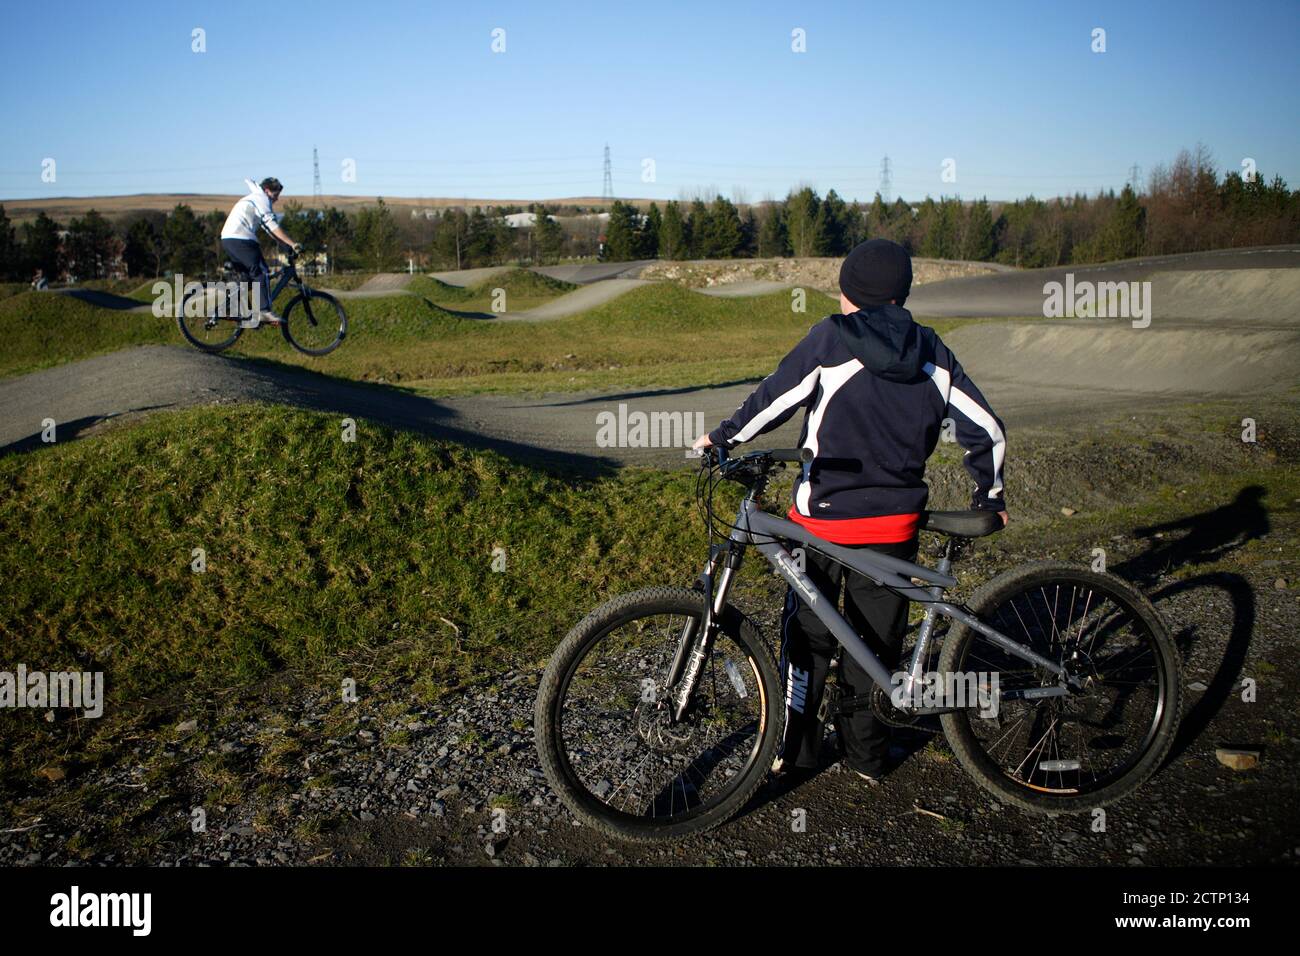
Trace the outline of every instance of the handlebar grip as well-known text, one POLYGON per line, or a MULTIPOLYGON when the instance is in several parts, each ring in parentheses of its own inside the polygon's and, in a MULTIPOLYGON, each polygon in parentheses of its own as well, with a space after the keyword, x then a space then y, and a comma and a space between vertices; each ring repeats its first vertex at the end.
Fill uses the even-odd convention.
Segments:
POLYGON ((807 464, 813 460, 814 455, 810 448, 790 448, 788 449, 773 449, 767 455, 775 461, 807 464))
POLYGON ((728 456, 726 448, 720 445, 710 445, 700 450, 700 455, 706 462, 719 466, 728 461, 728 456))

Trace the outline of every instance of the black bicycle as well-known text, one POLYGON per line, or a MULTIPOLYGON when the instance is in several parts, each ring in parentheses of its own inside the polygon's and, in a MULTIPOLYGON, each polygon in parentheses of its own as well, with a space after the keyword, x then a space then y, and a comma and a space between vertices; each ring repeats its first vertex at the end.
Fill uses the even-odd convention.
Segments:
POLYGON ((591 612, 561 641, 544 673, 535 708, 535 736, 543 768, 557 793, 580 820, 611 836, 641 842, 679 838, 723 823, 752 797, 771 766, 784 719, 787 687, 755 625, 727 600, 745 551, 756 547, 878 685, 870 696, 838 700, 838 712, 868 707, 885 722, 903 727, 935 714, 962 766, 981 786, 1008 804, 1039 813, 1091 810, 1130 793, 1154 773, 1173 745, 1181 704, 1180 656, 1154 606, 1131 585, 1114 575, 1044 561, 1015 568, 984 584, 965 605, 944 601, 953 560, 965 541, 1001 530, 1001 517, 991 512, 927 512, 921 528, 948 537, 934 569, 872 551, 840 547, 760 508, 772 471, 811 456, 804 449, 761 451, 730 459, 722 449, 709 449, 696 492, 715 542, 695 588, 655 587, 618 597, 591 612), (926 607, 905 670, 893 675, 811 581, 787 546, 795 541, 926 607), (747 489, 732 525, 714 516, 714 490, 725 479, 747 489), (928 669, 941 642, 937 671, 928 669))
POLYGON ((297 253, 287 252, 285 266, 270 275, 274 283, 270 298, 273 303, 287 286, 296 290, 279 319, 257 317, 249 305, 254 282, 245 268, 232 260, 225 260, 221 281, 188 284, 183 294, 177 318, 182 335, 195 347, 208 352, 219 352, 232 346, 246 330, 266 325, 279 325, 286 341, 300 352, 314 356, 326 355, 339 346, 347 332, 347 318, 342 304, 331 294, 311 289, 303 282, 295 266, 297 253))

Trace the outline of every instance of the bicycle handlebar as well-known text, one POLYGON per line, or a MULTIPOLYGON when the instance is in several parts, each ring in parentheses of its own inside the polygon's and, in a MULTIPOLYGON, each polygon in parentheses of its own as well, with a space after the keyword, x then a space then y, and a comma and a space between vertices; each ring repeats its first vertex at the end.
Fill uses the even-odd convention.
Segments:
POLYGON ((766 472, 776 465, 785 463, 804 464, 810 463, 815 456, 810 448, 788 448, 753 451, 734 458, 729 455, 726 446, 714 445, 704 450, 704 467, 717 467, 725 478, 738 470, 766 472))

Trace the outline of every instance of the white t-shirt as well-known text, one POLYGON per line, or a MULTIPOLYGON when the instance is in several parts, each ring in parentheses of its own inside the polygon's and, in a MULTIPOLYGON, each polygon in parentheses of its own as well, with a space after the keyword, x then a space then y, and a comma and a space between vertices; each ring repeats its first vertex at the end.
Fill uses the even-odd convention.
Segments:
POLYGON ((257 241, 257 229, 259 225, 269 230, 278 224, 278 218, 272 209, 271 202, 264 190, 250 179, 244 181, 251 191, 236 203, 224 224, 221 233, 221 239, 240 239, 257 241))

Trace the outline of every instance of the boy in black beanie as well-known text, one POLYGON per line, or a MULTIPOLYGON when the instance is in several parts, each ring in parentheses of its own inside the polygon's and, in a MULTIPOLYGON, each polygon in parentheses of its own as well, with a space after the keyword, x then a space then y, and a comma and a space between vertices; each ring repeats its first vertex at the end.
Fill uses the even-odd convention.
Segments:
MULTIPOLYGON (((1004 426, 933 329, 918 325, 903 307, 912 283, 911 257, 901 245, 882 238, 859 243, 844 260, 839 276, 841 311, 813 327, 729 419, 695 442, 697 450, 715 444, 732 447, 782 425, 802 406, 806 413, 799 445, 814 452, 796 482, 789 518, 831 543, 868 548, 914 561, 919 523, 928 498, 923 466, 936 446, 944 419, 953 419, 957 441, 968 451, 963 463, 974 481, 972 508, 997 511, 1006 523, 1002 476, 1005 442, 1004 426)), ((792 588, 788 590, 782 620, 782 665, 787 687, 787 721, 775 770, 816 770, 823 730, 817 715, 837 641, 792 588)), ((805 571, 825 597, 838 603, 842 590, 846 618, 885 666, 896 670, 907 618, 907 600, 811 549, 806 554, 805 571)), ((858 710, 838 722, 848 766, 873 785, 889 770, 889 730, 867 710, 858 710)), ((868 695, 876 685, 850 655, 843 655, 840 681, 847 696, 868 695)))

